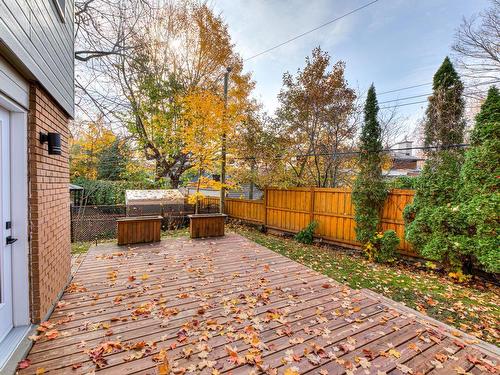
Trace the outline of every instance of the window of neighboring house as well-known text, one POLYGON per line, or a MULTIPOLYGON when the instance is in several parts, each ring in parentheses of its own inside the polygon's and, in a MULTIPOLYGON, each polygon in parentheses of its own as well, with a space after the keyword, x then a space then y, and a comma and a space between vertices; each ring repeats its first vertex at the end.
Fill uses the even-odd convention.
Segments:
POLYGON ((62 21, 64 22, 65 18, 65 8, 66 0, 53 0, 54 3, 60 16, 62 21))

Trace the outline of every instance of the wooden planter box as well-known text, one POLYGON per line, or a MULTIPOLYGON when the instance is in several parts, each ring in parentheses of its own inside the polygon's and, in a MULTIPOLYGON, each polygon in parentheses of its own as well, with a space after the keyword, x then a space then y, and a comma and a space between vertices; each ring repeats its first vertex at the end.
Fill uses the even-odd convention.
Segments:
POLYGON ((190 238, 215 237, 224 236, 224 230, 225 220, 228 215, 217 213, 212 214, 202 214, 188 215, 190 222, 190 238))
POLYGON ((161 238, 161 226, 162 216, 143 216, 141 217, 129 217, 117 219, 118 245, 134 244, 139 243, 144 243, 159 242, 161 238))

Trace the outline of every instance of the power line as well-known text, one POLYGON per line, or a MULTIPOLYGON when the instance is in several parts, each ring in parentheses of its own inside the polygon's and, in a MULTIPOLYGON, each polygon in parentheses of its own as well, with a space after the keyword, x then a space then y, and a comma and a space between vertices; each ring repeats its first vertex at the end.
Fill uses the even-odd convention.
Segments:
MULTIPOLYGON (((379 102, 379 104, 384 104, 394 102, 422 97, 427 97, 433 94, 428 92, 428 94, 424 94, 411 96, 395 99, 379 102)), ((380 109, 387 109, 410 105, 419 104, 427 102, 427 99, 422 101, 417 101, 409 103, 395 104, 397 105, 381 107, 380 109)), ((464 88, 471 88, 485 85, 494 84, 500 82, 500 80, 495 81, 484 82, 467 86, 464 88)), ((486 93, 488 90, 473 91, 475 92, 464 93, 463 95, 470 98, 470 95, 477 94, 486 93)))
MULTIPOLYGON (((421 146, 394 148, 389 148, 383 149, 379 151, 368 151, 368 153, 378 153, 397 152, 415 150, 442 150, 460 148, 467 148, 470 144, 462 144, 454 144, 435 146, 421 146)), ((320 156, 329 156, 333 157, 340 156, 353 156, 361 154, 363 152, 354 150, 352 151, 343 151, 332 153, 309 153, 296 155, 292 155, 289 157, 300 158, 320 156)), ((255 157, 241 157, 237 158, 231 158, 237 160, 249 160, 258 159, 255 157)), ((280 158, 272 158, 272 160, 280 160, 283 158, 279 157, 280 158)))
POLYGON ((429 83, 418 84, 416 85, 404 87, 397 89, 390 90, 378 93, 377 94, 378 96, 383 95, 390 93, 401 91, 409 89, 416 88, 429 85, 432 84, 431 82, 429 83))
POLYGON ((428 94, 423 94, 419 95, 411 96, 395 99, 380 102, 377 104, 384 104, 393 102, 397 102, 403 100, 413 99, 421 97, 426 97, 432 95, 432 93, 428 94))
POLYGON ((421 100, 423 101, 410 102, 410 103, 399 104, 391 106, 381 107, 378 109, 390 109, 397 108, 405 106, 419 104, 426 103, 429 101, 425 100, 421 100))
POLYGON ((379 1, 380 0, 374 0, 370 2, 347 13, 343 14, 343 15, 329 21, 314 28, 304 32, 287 40, 265 50, 243 60, 245 62, 255 58, 276 49, 291 42, 296 40, 333 23, 342 19, 367 7, 379 1))
MULTIPOLYGON (((430 85, 433 83, 431 82, 427 83, 425 83, 409 86, 404 87, 396 89, 386 91, 382 92, 377 92, 377 96, 385 95, 385 94, 402 91, 414 88, 416 88, 430 85)), ((482 85, 487 84, 492 84, 500 82, 500 80, 494 80, 496 81, 492 81, 480 83, 473 85, 467 86, 469 87, 473 87, 482 85)))
MULTIPOLYGON (((379 151, 365 151, 371 153, 381 153, 398 152, 416 150, 439 150, 455 149, 466 148, 471 145, 467 143, 462 143, 460 144, 454 144, 435 146, 418 146, 395 148, 386 148, 379 151)), ((353 150, 351 151, 339 151, 332 153, 310 153, 293 155, 289 155, 289 158, 295 158, 316 157, 320 156, 325 157, 350 156, 354 156, 359 155, 364 152, 353 150)), ((230 157, 230 159, 235 160, 252 160, 263 159, 256 157, 230 157)), ((105 162, 101 164, 107 166, 120 165, 119 163, 115 163, 110 161, 111 162, 105 162)), ((285 157, 273 157, 275 158, 270 158, 270 160, 281 160, 285 157)), ((96 166, 100 164, 97 161, 96 166)))
MULTIPOLYGON (((402 100, 410 99, 415 98, 432 95, 432 93, 427 93, 429 94, 423 94, 419 95, 411 96, 380 102, 378 103, 381 104, 402 100)), ((470 88, 486 85, 493 84, 500 82, 500 80, 495 80, 493 81, 483 82, 464 86, 465 89, 470 88)), ((411 87, 418 87, 422 85, 416 85, 414 86, 408 86, 411 87)), ((394 91, 400 91, 404 89, 399 89, 397 90, 391 90, 394 91)), ((377 93, 377 96, 382 95, 377 93)), ((386 92, 387 93, 390 91, 386 92)))
MULTIPOLYGON (((380 102, 377 104, 383 104, 405 100, 418 98, 423 97, 428 97, 432 95, 432 93, 426 93, 428 94, 423 94, 411 96, 395 99, 380 102)), ((462 95, 467 96, 465 95, 479 94, 488 92, 488 90, 478 90, 480 91, 476 91, 462 94, 462 95)))

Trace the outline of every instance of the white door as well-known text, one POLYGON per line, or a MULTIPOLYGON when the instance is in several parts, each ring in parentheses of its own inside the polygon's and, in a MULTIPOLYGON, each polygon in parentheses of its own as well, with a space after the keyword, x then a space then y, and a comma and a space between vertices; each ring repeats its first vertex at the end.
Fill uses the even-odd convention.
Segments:
POLYGON ((10 176, 10 131, 9 112, 0 107, 0 235, 0 332, 0 343, 13 327, 13 312, 12 289, 12 246, 8 243, 11 235, 10 224, 11 217, 10 176))

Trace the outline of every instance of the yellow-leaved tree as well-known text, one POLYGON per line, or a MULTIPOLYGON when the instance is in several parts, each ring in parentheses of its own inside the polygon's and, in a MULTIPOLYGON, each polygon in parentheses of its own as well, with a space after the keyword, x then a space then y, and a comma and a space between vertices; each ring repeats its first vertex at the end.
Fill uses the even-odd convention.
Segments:
POLYGON ((214 11, 206 1, 190 0, 185 1, 167 0, 160 2, 158 6, 153 6, 132 24, 124 23, 126 38, 131 47, 109 62, 105 75, 110 75, 110 81, 118 83, 117 88, 119 98, 113 102, 125 103, 119 112, 114 111, 124 122, 145 158, 155 163, 155 171, 158 178, 167 178, 172 188, 178 188, 183 174, 193 167, 188 153, 184 152, 184 121, 180 113, 182 105, 178 100, 191 95, 193 89, 207 90, 222 94, 223 90, 223 74, 230 66, 228 101, 243 103, 248 102, 253 85, 250 74, 243 71, 243 60, 236 52, 230 36, 228 28, 221 15, 214 11))
POLYGON ((113 131, 106 127, 103 121, 101 119, 90 123, 84 128, 79 129, 78 134, 74 134, 70 140, 70 173, 72 178, 81 177, 89 179, 96 179, 98 174, 98 168, 99 158, 103 151, 109 149, 118 140, 113 131))
POLYGON ((195 204, 195 213, 199 212, 199 200, 204 197, 200 192, 200 188, 207 187, 220 188, 221 184, 210 177, 213 173, 216 173, 220 163, 222 140, 224 133, 228 138, 232 135, 236 123, 242 119, 236 104, 229 104, 225 110, 223 99, 209 90, 193 89, 185 96, 180 99, 182 106, 182 117, 185 122, 182 135, 185 146, 183 152, 189 155, 192 165, 191 169, 195 171, 197 176, 196 193, 189 198, 189 202, 195 204))

